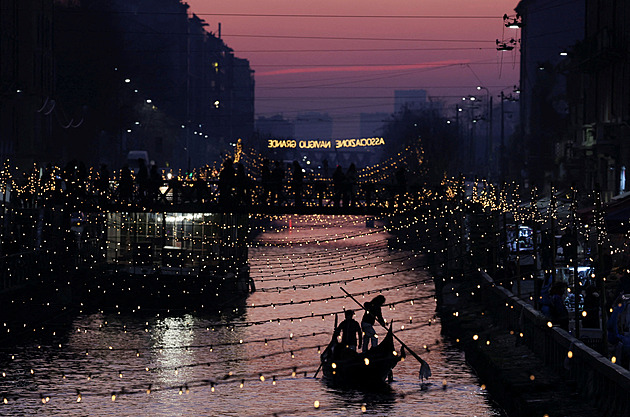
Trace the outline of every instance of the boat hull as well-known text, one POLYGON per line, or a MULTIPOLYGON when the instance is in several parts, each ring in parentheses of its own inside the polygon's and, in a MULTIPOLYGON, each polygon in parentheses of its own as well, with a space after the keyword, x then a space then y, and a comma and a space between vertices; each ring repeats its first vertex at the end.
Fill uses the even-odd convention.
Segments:
POLYGON ((381 343, 364 353, 359 353, 341 346, 334 339, 321 356, 321 364, 324 377, 328 382, 338 386, 364 387, 376 387, 385 385, 390 377, 393 369, 400 360, 400 355, 394 350, 393 337, 390 331, 381 343))

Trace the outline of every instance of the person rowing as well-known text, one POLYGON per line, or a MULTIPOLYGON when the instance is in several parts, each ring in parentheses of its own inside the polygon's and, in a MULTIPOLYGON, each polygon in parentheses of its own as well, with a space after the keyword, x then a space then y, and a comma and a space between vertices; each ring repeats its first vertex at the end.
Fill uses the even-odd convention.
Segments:
POLYGON ((385 326, 385 322, 383 318, 381 309, 384 304, 386 299, 383 295, 378 295, 371 301, 364 303, 364 307, 365 311, 361 321, 361 328, 363 332, 363 336, 362 351, 365 352, 370 348, 370 341, 372 348, 378 344, 378 340, 374 326, 375 322, 378 321, 381 325, 385 326))

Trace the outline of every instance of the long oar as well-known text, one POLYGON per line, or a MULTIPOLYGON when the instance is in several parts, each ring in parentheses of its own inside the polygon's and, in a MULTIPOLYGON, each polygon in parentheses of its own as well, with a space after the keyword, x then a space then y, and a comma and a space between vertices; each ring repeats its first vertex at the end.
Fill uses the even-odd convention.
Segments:
MULTIPOLYGON (((408 351, 421 365, 419 376, 422 381, 425 378, 429 378, 431 375, 431 371, 429 366, 427 362, 425 361, 411 349, 397 336, 392 332, 393 337, 400 343, 402 347, 408 351)), ((361 303, 350 294, 344 288, 340 287, 343 292, 348 296, 363 309, 367 311, 363 304, 361 303)), ((377 320, 381 326, 387 330, 386 326, 381 323, 377 320)))
POLYGON ((318 368, 315 373, 313 378, 317 378, 317 376, 319 372, 322 367, 322 363, 321 362, 318 368))
MULTIPOLYGON (((323 363, 322 364, 320 360, 320 364, 316 371, 314 375, 314 378, 317 378, 317 376, 322 367, 323 363)), ((336 313, 335 315, 334 330, 338 329, 337 328, 338 324, 338 317, 336 313)), ((333 332, 333 337, 331 341, 328 346, 330 346, 330 344, 332 344, 335 338, 334 333, 334 331, 333 332)), ((326 351, 328 348, 327 346, 326 351)))

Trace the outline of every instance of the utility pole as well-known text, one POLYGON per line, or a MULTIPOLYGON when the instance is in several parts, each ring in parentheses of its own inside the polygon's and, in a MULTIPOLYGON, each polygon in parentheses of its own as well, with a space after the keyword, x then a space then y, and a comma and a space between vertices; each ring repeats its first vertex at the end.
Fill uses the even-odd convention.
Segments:
POLYGON ((488 107, 489 105, 488 118, 489 118, 487 126, 487 138, 486 151, 487 153, 486 158, 488 165, 488 178, 490 178, 490 175, 492 163, 491 162, 493 153, 491 152, 492 144, 492 139, 493 117, 493 97, 488 94, 489 100, 488 107))
POLYGON ((487 166, 482 168, 487 169, 486 177, 490 180, 492 169, 492 154, 491 150, 492 144, 492 97, 489 91, 486 87, 480 86, 476 86, 478 91, 485 90, 485 94, 486 96, 485 101, 486 109, 484 118, 486 122, 486 139, 485 150, 486 158, 485 158, 487 166))
POLYGON ((502 90, 500 94, 501 102, 501 132, 500 157, 499 166, 501 181, 505 181, 506 172, 505 171, 505 142, 504 144, 505 138, 504 113, 504 104, 505 96, 502 90))
MULTIPOLYGON (((459 105, 455 104, 455 114, 456 132, 456 136, 458 143, 458 147, 462 146, 461 145, 459 118, 459 114, 460 110, 459 105)), ((458 159, 460 160, 460 166, 464 165, 462 164, 463 160, 462 156, 464 152, 463 153, 463 148, 459 148, 458 155, 458 159)))

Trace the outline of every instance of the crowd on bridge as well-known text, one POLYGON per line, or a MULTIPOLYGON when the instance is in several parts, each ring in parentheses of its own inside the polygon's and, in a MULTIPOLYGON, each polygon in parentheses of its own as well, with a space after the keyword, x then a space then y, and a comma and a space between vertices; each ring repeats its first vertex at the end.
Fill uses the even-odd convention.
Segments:
MULTIPOLYGON (((46 202, 69 202, 103 204, 133 204, 149 206, 159 204, 200 203, 217 204, 224 207, 271 206, 293 205, 300 208, 307 200, 316 204, 337 207, 356 207, 360 205, 370 206, 376 202, 377 184, 370 181, 359 183, 357 167, 352 162, 345 171, 339 164, 330 177, 303 168, 298 161, 286 165, 280 161, 263 160, 259 167, 252 168, 258 175, 247 172, 244 164, 227 157, 219 170, 208 166, 185 173, 164 172, 154 164, 147 164, 144 159, 138 159, 137 166, 131 168, 127 163, 119 170, 112 172, 105 163, 98 168, 88 167, 81 161, 72 160, 62 168, 48 164, 41 169, 36 167, 29 173, 22 173, 11 176, 5 166, 2 177, 2 188, 10 187, 14 197, 12 202, 24 208, 34 207, 46 202)), ((388 185, 386 199, 402 198, 406 191, 406 175, 404 168, 398 170, 392 176, 394 183, 388 185)))

